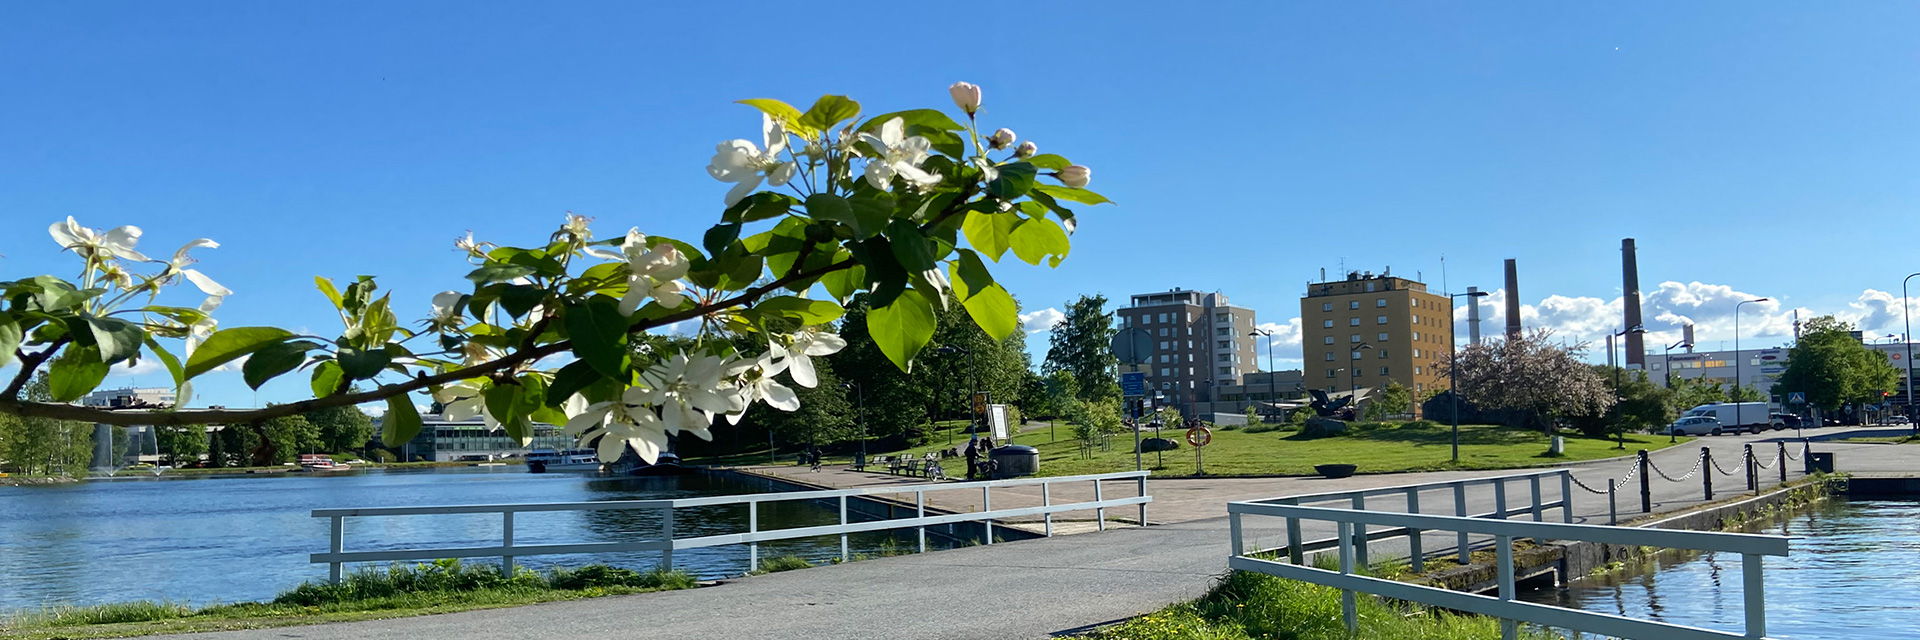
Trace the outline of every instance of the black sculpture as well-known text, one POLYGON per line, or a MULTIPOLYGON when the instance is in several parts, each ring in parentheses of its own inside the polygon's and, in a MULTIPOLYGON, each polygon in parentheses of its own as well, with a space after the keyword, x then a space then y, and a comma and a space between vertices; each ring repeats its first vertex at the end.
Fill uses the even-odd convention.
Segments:
POLYGON ((1343 397, 1336 401, 1330 399, 1325 391, 1311 388, 1310 393, 1313 398, 1310 405, 1316 412, 1318 417, 1327 418, 1334 418, 1347 413, 1345 407, 1354 399, 1351 395, 1343 397))

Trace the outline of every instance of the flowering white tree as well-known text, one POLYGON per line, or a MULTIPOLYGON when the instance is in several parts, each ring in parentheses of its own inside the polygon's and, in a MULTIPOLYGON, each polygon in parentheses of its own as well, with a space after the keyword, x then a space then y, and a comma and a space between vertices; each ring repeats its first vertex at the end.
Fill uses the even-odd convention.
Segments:
POLYGON ((78 283, 47 274, 0 284, 0 367, 18 363, 13 380, 0 394, 0 413, 116 424, 232 424, 385 400, 384 442, 405 442, 422 426, 409 393, 428 391, 452 414, 480 418, 526 443, 535 421, 562 425, 611 459, 629 447, 651 463, 673 433, 704 437, 718 416, 737 421, 752 401, 792 412, 799 399, 777 375, 806 388, 818 384, 811 358, 832 354, 846 344, 827 328, 855 292, 870 292, 868 331, 893 364, 907 370, 935 330, 935 308, 955 299, 984 331, 1000 340, 1019 328, 1014 301, 986 266, 1011 252, 1023 262, 1056 266, 1067 255, 1076 217, 1063 203, 1097 205, 1108 200, 1085 188, 1091 172, 1000 129, 982 137, 980 87, 959 82, 948 89, 965 122, 931 109, 900 111, 860 120, 862 105, 844 96, 824 96, 804 111, 775 99, 742 100, 761 113, 761 139, 721 142, 707 169, 712 178, 729 184, 720 221, 696 245, 631 229, 615 239, 596 239, 588 218, 572 215, 542 244, 520 248, 460 238, 455 245, 474 266, 466 290, 438 293, 424 306, 430 314, 409 329, 371 276, 340 287, 323 276, 315 282, 344 325, 334 339, 271 327, 220 327, 212 315, 231 292, 197 269, 188 251, 219 244, 197 239, 162 261, 138 253, 141 229, 125 225, 100 234, 70 218, 49 229, 54 242, 84 262, 78 283), (254 410, 116 411, 70 404, 98 386, 114 364, 151 357, 166 365, 186 405, 194 378, 243 358, 242 377, 252 387, 299 370, 310 376, 313 399, 254 410), (742 354, 727 340, 699 340, 689 351, 641 354, 629 346, 633 335, 686 320, 700 320, 702 332, 760 336, 766 349, 742 354), (164 288, 189 282, 207 297, 197 308, 155 304, 164 288), (28 401, 21 390, 44 366, 54 401, 28 401), (571 352, 573 362, 547 370, 542 359, 571 352), (802 328, 788 334, 768 330, 774 317, 802 328))

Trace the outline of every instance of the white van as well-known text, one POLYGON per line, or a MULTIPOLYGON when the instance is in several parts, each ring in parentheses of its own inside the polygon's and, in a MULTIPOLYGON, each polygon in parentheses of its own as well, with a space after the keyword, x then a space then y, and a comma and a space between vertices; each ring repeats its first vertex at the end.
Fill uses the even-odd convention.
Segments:
POLYGON ((1706 416, 1715 418, 1726 432, 1736 433, 1742 431, 1758 434, 1764 429, 1780 430, 1786 428, 1785 422, 1774 420, 1768 402, 1747 402, 1745 403, 1720 403, 1701 405, 1682 413, 1682 418, 1706 416))

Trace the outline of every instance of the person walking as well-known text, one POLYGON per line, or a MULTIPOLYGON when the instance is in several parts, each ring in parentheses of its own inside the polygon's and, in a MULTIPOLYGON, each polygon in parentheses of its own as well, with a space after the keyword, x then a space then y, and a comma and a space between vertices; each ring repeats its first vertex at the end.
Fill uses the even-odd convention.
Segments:
POLYGON ((966 459, 967 471, 967 480, 973 480, 976 478, 980 456, 979 441, 977 437, 970 439, 964 451, 964 455, 966 459))

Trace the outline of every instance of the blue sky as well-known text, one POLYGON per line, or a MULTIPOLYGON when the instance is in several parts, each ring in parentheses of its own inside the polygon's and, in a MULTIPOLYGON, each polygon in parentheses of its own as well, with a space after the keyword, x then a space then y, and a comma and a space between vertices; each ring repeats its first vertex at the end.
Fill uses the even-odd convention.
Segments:
MULTIPOLYGON (((1042 330, 1048 313, 1084 291, 1115 297, 1175 287, 1222 291, 1280 329, 1298 315, 1298 297, 1320 268, 1385 269, 1440 285, 1442 255, 1451 287, 1499 288, 1501 258, 1519 259, 1528 321, 1586 339, 1619 327, 1619 238, 1637 237, 1650 329, 1698 323, 1703 347, 1731 337, 1730 309, 1743 296, 1775 299, 1746 309, 1745 338, 1771 344, 1790 334, 1789 314, 1840 313, 1878 333, 1900 332, 1899 278, 1920 268, 1909 245, 1920 204, 1920 4, 1759 2, 1469 6, 1434 3, 847 3, 11 3, 0 16, 0 218, 19 233, 0 234, 4 278, 77 269, 39 229, 70 214, 91 228, 138 224, 151 254, 205 235, 225 246, 201 253, 202 269, 237 292, 219 312, 224 326, 274 324, 332 335, 336 323, 310 279, 377 274, 407 312, 423 317, 431 293, 459 285, 466 266, 449 248, 457 234, 510 243, 544 238, 568 210, 593 217, 602 236, 632 227, 691 240, 715 220, 725 187, 703 173, 716 142, 757 135, 757 114, 732 100, 771 96, 802 104, 823 93, 851 94, 872 112, 949 104, 943 88, 959 79, 985 87, 986 121, 1094 168, 1093 186, 1120 204, 1084 212, 1072 257, 1055 271, 1010 264, 999 273, 1042 330)), ((233 374, 216 374, 201 386, 202 401, 234 405, 293 399, 305 382, 275 383, 255 397, 233 374)), ((1280 357, 1297 359, 1297 334, 1281 333, 1280 357)), ((160 374, 111 380, 157 385, 160 374)), ((1034 354, 1045 353, 1045 332, 1031 336, 1034 354)))

